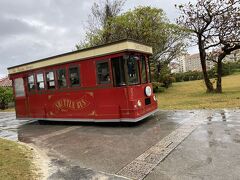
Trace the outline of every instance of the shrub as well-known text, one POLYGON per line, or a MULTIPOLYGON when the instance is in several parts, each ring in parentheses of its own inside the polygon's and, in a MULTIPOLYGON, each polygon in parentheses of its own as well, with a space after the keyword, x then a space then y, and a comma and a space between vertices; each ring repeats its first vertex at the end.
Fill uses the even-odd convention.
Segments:
MULTIPOLYGON (((172 75, 176 78, 176 82, 189 81, 195 80, 199 80, 203 79, 203 73, 198 71, 187 71, 189 72, 180 73, 176 73, 172 75)), ((236 72, 240 72, 240 61, 236 61, 238 62, 231 62, 223 63, 222 66, 222 76, 225 76, 230 75, 236 72)), ((217 67, 216 65, 210 70, 208 70, 208 74, 209 78, 216 78, 217 76, 217 67)))
POLYGON ((165 91, 165 88, 163 87, 164 85, 158 82, 152 82, 153 90, 154 93, 163 92, 165 91))
MULTIPOLYGON (((175 78, 176 82, 189 81, 195 80, 199 80, 203 79, 203 74, 202 72, 194 71, 187 71, 189 72, 179 73, 173 74, 173 75, 175 78)), ((210 78, 214 78, 215 76, 215 74, 214 70, 212 70, 208 71, 208 73, 210 78)))
POLYGON ((164 92, 165 91, 165 87, 159 87, 158 90, 158 92, 164 92))
POLYGON ((175 80, 175 79, 172 75, 168 74, 164 75, 162 78, 162 82, 165 88, 166 88, 170 87, 175 80))
POLYGON ((8 103, 13 101, 13 92, 11 88, 6 88, 0 87, 0 109, 6 109, 8 105, 8 103))

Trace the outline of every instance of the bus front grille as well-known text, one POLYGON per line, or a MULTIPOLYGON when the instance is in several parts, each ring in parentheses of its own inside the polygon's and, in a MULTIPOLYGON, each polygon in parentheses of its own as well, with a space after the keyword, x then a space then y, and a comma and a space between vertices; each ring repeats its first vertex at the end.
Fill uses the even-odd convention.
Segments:
POLYGON ((151 99, 150 98, 146 98, 145 101, 145 105, 147 105, 151 104, 151 99))

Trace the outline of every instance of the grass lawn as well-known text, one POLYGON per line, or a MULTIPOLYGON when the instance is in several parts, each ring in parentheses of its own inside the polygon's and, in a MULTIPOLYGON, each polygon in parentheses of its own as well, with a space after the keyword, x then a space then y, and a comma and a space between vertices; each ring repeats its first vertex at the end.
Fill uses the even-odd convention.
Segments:
POLYGON ((24 146, 15 142, 10 141, 6 140, 0 138, 0 179, 8 180, 19 179, 24 180, 28 180, 37 179, 36 176, 36 169, 32 163, 33 157, 31 150, 30 150, 24 146))
POLYGON ((206 93, 205 85, 203 80, 194 81, 186 82, 174 83, 173 86, 166 90, 165 92, 156 94, 158 98, 159 109, 170 109, 203 109, 234 108, 240 108, 240 73, 235 75, 227 76, 223 78, 223 94, 210 94, 206 93))
POLYGON ((15 112, 15 108, 13 106, 12 108, 8 108, 4 110, 1 110, 0 108, 0 112, 15 112))

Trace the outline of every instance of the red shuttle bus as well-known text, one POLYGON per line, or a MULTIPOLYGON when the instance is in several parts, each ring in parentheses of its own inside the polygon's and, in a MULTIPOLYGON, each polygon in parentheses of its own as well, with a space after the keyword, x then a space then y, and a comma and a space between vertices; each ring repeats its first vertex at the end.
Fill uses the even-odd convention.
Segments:
POLYGON ((66 121, 83 121, 106 122, 116 122, 120 121, 137 122, 151 115, 157 111, 157 100, 153 93, 152 89, 149 64, 149 57, 152 53, 152 48, 146 45, 130 40, 123 40, 116 42, 67 53, 35 61, 8 68, 10 78, 13 82, 17 119, 32 119, 66 121))

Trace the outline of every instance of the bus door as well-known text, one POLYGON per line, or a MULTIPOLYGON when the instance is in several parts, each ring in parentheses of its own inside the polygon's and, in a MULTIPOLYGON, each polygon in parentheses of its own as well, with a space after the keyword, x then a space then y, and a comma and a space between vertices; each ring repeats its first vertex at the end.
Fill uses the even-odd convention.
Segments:
POLYGON ((23 78, 17 78, 15 79, 14 80, 14 86, 15 102, 15 106, 16 110, 17 118, 21 118, 28 117, 28 102, 26 88, 24 81, 25 82, 23 78))

